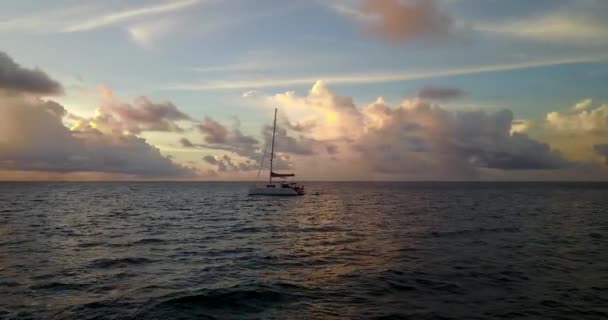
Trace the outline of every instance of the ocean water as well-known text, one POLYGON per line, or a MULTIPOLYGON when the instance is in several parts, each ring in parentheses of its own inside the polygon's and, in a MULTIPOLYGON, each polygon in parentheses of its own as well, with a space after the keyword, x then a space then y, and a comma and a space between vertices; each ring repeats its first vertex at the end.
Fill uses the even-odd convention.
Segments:
POLYGON ((246 183, 0 183, 0 318, 7 319, 608 319, 608 184, 534 183, 306 183, 309 195, 294 198, 248 197, 246 183))

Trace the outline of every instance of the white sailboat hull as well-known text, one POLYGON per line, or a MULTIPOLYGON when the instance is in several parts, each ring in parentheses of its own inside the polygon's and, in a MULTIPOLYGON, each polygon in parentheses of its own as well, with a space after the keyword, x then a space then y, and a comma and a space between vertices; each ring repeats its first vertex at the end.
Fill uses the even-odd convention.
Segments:
POLYGON ((304 189, 301 187, 290 185, 278 183, 271 183, 273 184, 260 185, 252 186, 249 190, 249 195, 257 195, 280 196, 296 196, 304 194, 304 189))
POLYGON ((260 187, 254 187, 256 188, 251 188, 249 191, 249 195, 258 195, 279 196, 295 196, 299 195, 297 192, 292 189, 276 189, 260 187))

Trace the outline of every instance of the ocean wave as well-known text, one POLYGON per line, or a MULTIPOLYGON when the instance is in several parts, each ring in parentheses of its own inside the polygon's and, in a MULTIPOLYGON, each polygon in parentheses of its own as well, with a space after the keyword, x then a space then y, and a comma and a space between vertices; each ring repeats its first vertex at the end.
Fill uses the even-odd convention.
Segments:
POLYGON ((147 258, 137 257, 127 257, 123 258, 102 258, 94 260, 89 265, 94 268, 102 268, 100 269, 109 268, 116 268, 132 266, 147 264, 155 262, 156 261, 147 258))
POLYGON ((133 242, 131 243, 135 245, 152 244, 160 244, 168 242, 168 240, 161 239, 157 238, 144 238, 133 242))
POLYGON ((64 291, 73 290, 81 290, 90 286, 89 284, 77 283, 55 282, 46 282, 48 283, 43 283, 30 286, 29 289, 37 291, 38 290, 64 291))
POLYGON ((521 232, 519 228, 478 228, 474 229, 469 229, 454 231, 437 231, 429 233, 433 237, 447 237, 466 236, 475 234, 492 233, 516 233, 521 232))
POLYGON ((165 315, 178 318, 183 314, 193 317, 208 319, 223 319, 238 316, 250 315, 262 312, 270 308, 277 308, 284 306, 297 299, 302 298, 301 294, 295 294, 307 289, 293 284, 283 283, 276 283, 272 285, 244 286, 238 285, 233 287, 225 288, 202 290, 192 292, 173 294, 168 297, 162 298, 161 301, 146 309, 139 312, 137 316, 145 318, 150 315, 160 319, 165 315))

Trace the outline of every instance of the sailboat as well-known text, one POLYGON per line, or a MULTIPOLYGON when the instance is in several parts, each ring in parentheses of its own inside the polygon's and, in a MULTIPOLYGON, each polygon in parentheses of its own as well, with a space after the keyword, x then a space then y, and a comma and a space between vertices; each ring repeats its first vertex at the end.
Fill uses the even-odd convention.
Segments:
MULTIPOLYGON (((274 149, 276 127, 277 109, 275 109, 274 118, 271 149, 269 178, 267 183, 261 184, 257 184, 251 187, 248 194, 251 195, 296 196, 303 195, 305 194, 304 188, 305 187, 295 182, 288 182, 283 179, 296 176, 292 173, 277 173, 273 171, 274 149), (282 179, 279 181, 273 181, 273 178, 277 178, 282 179)), ((263 164, 263 159, 260 165, 261 167, 263 164)))

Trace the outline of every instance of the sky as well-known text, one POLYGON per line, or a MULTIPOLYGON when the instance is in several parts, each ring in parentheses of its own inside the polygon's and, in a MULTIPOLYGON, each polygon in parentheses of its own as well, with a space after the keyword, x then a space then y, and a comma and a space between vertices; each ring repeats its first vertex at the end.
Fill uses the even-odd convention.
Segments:
POLYGON ((75 1, 0 0, 0 180, 251 180, 266 175, 274 109, 278 108, 276 171, 295 172, 299 180, 608 180, 608 22, 603 16, 608 10, 607 0, 258 0, 139 0, 75 1))

